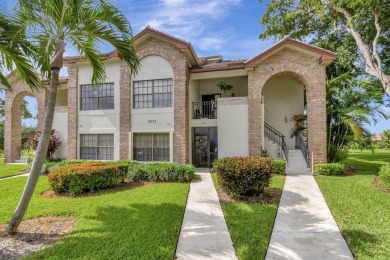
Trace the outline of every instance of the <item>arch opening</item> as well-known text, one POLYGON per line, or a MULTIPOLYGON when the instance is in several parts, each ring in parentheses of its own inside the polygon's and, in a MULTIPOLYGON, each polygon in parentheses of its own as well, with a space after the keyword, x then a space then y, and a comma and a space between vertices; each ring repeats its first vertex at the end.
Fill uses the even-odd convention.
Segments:
MULTIPOLYGON (((287 150, 299 149, 299 144, 300 140, 298 135, 302 136, 303 140, 307 141, 307 131, 305 130, 307 126, 306 119, 307 112, 306 105, 306 92, 304 79, 295 73, 283 72, 274 75, 267 80, 262 89, 262 105, 264 129, 268 134, 274 130, 283 135, 287 150)), ((266 150, 271 157, 277 158, 283 156, 280 145, 278 145, 265 134, 262 147, 266 150)))

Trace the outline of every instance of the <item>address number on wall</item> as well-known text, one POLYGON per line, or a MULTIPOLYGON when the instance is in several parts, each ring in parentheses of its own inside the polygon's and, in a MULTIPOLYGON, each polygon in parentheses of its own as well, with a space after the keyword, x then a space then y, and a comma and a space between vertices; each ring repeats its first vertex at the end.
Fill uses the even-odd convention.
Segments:
POLYGON ((148 120, 148 123, 156 123, 156 120, 148 120))

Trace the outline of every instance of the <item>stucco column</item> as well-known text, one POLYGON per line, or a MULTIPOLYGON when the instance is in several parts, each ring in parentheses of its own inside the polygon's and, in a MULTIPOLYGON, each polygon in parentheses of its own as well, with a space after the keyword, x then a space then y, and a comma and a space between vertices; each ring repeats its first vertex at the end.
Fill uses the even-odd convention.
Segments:
POLYGON ((77 159, 77 150, 78 128, 78 68, 69 66, 68 69, 68 132, 67 159, 77 159))
POLYGON ((248 129, 249 155, 257 156, 261 155, 262 135, 263 128, 262 124, 262 120, 261 115, 262 117, 261 104, 261 93, 264 82, 253 71, 249 71, 248 74, 248 129))
POLYGON ((120 66, 120 108, 120 159, 129 159, 129 134, 131 127, 131 103, 132 105, 131 98, 131 71, 128 65, 123 61, 120 66))

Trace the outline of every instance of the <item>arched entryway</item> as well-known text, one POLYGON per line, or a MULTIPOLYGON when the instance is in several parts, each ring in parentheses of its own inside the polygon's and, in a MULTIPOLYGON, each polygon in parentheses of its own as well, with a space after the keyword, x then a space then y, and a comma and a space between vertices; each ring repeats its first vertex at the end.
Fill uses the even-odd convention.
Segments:
POLYGON ((11 92, 6 91, 5 100, 5 113, 4 136, 5 137, 4 144, 4 159, 5 163, 12 163, 19 158, 22 144, 21 142, 22 130, 22 105, 23 99, 27 96, 32 96, 36 98, 37 102, 38 115, 37 122, 38 120, 37 129, 39 130, 42 128, 47 98, 47 91, 45 90, 36 91, 32 92, 30 88, 25 84, 18 79, 11 83, 13 91, 11 92))
MULTIPOLYGON (((263 88, 267 88, 267 84, 278 77, 285 76, 294 78, 304 85, 306 92, 307 114, 308 143, 310 152, 310 156, 314 164, 327 162, 326 147, 326 84, 325 65, 319 63, 318 59, 305 54, 296 50, 285 48, 272 55, 265 59, 258 61, 252 71, 248 71, 248 86, 249 142, 249 153, 253 155, 260 155, 262 145, 264 141, 264 113, 261 103, 263 88)), ((287 115, 279 115, 283 121, 285 116, 287 116, 287 122, 289 119, 287 115)))
MULTIPOLYGON (((271 77, 264 85, 262 92, 262 97, 264 125, 284 136, 284 138, 286 149, 291 150, 298 148, 297 146, 298 136, 295 135, 296 130, 294 118, 300 115, 306 114, 305 107, 305 88, 303 83, 295 73, 281 72, 271 77)), ((272 140, 268 141, 264 137, 262 147, 267 150, 270 156, 275 157, 281 156, 280 147, 275 144, 272 140)))

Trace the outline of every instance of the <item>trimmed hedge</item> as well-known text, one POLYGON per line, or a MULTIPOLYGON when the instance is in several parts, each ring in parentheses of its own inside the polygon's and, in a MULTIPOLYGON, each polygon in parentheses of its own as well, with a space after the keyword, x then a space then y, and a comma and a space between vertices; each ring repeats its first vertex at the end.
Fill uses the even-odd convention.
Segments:
POLYGON ((168 182, 172 181, 187 182, 191 181, 195 173, 195 169, 193 165, 182 165, 177 163, 165 162, 160 162, 156 163, 134 164, 129 166, 128 177, 130 181, 145 181, 168 182))
POLYGON ((269 186, 272 171, 271 166, 272 159, 265 157, 255 157, 250 156, 246 157, 229 157, 218 159, 214 162, 213 167, 218 176, 219 185, 226 192, 235 196, 257 196, 263 193, 264 189, 269 186))
POLYGON ((271 163, 271 167, 273 175, 274 174, 278 174, 285 175, 286 173, 286 162, 285 160, 273 159, 271 163))
POLYGON ((41 170, 41 175, 46 175, 56 168, 68 165, 80 163, 91 162, 95 162, 95 161, 77 160, 63 160, 61 161, 49 161, 44 164, 41 170))
POLYGON ((341 163, 327 163, 325 164, 316 164, 314 167, 314 173, 322 175, 343 175, 344 173, 345 165, 341 163))
POLYGON ((390 164, 386 164, 388 165, 382 165, 380 169, 379 174, 380 181, 383 185, 384 186, 389 190, 390 190, 390 164))
POLYGON ((57 167, 48 174, 49 183, 52 189, 57 193, 62 193, 79 194, 86 191, 97 190, 117 186, 124 180, 127 168, 124 164, 116 163, 109 163, 99 162, 84 162, 57 167))

